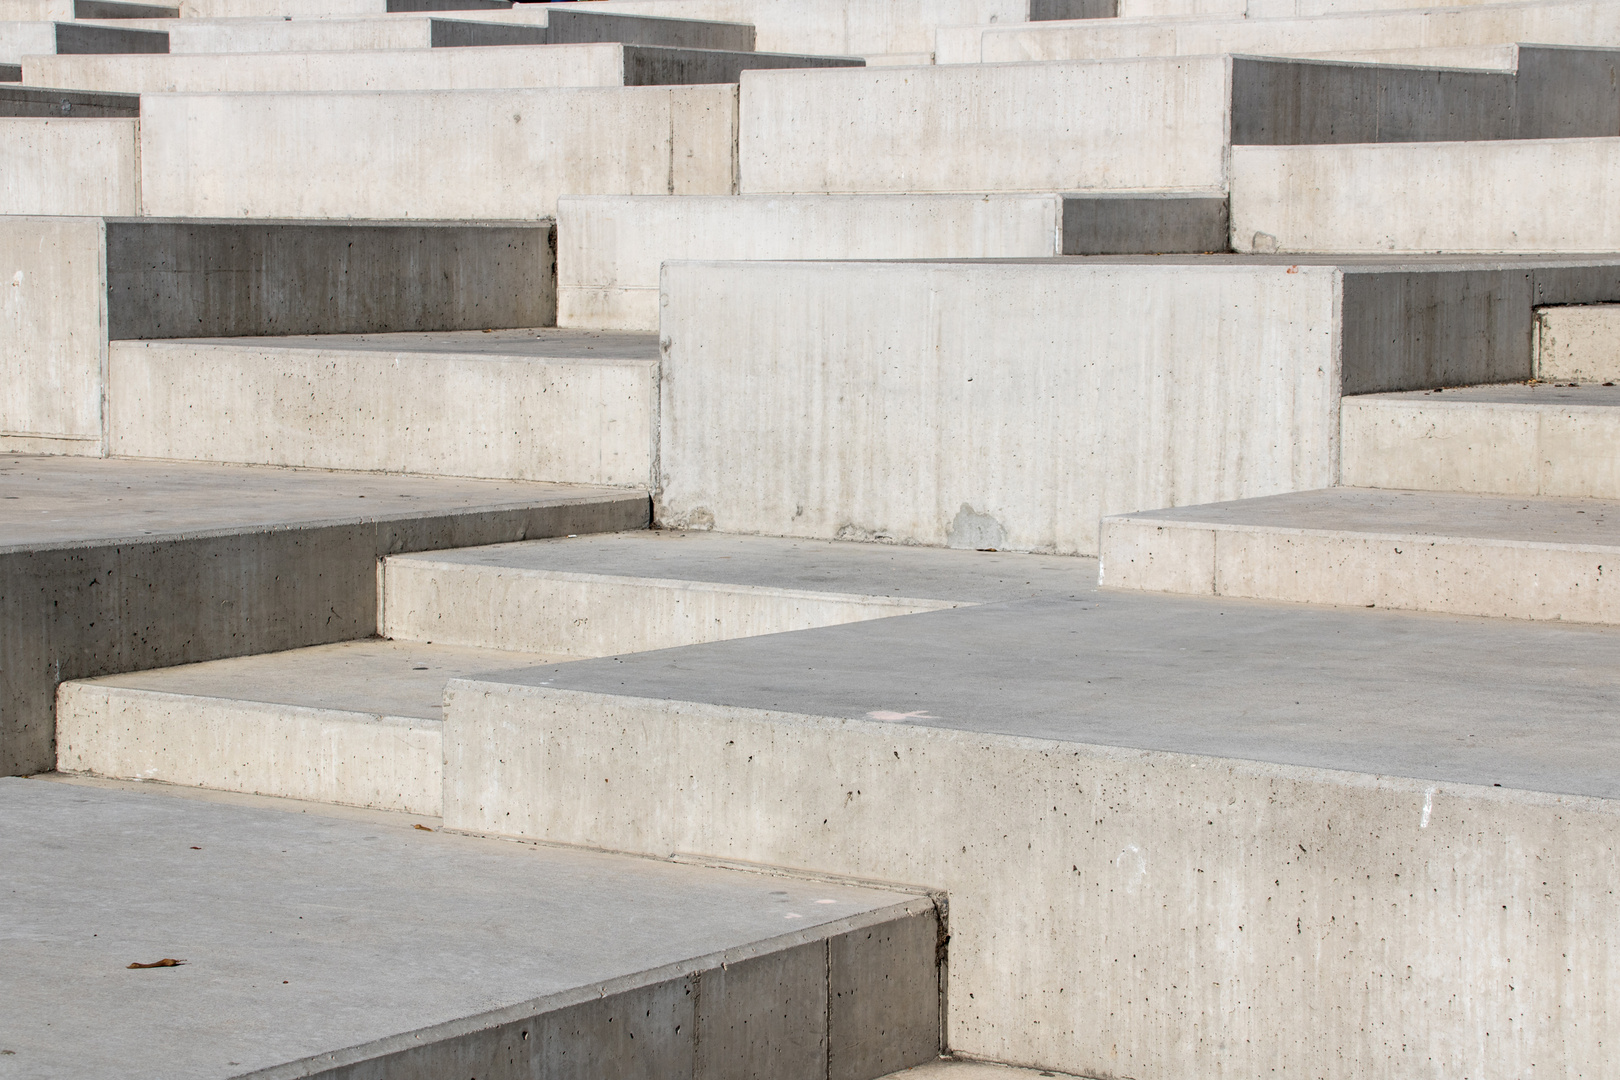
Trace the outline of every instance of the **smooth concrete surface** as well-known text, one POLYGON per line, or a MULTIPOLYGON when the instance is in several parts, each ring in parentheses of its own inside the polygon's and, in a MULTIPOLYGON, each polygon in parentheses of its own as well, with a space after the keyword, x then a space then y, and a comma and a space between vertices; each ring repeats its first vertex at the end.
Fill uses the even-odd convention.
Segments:
POLYGON ((616 489, 171 463, 4 456, 0 466, 0 596, 6 597, 0 641, 0 769, 10 774, 50 769, 54 763, 52 705, 56 686, 66 680, 363 638, 377 632, 377 559, 396 552, 641 527, 650 513, 644 493, 616 489))
POLYGON ((543 662, 544 656, 488 650, 370 640, 335 644, 62 684, 56 691, 56 769, 64 771, 439 816, 442 796, 442 702, 446 679, 496 673, 543 662))
POLYGON ((55 24, 55 53, 168 53, 169 41, 167 33, 161 30, 128 27, 113 24, 73 23, 64 22, 55 24))
POLYGON ((1225 196, 1191 193, 1158 195, 998 194, 969 195, 764 195, 742 196, 563 196, 558 203, 558 325, 657 330, 659 271, 664 261, 700 259, 877 259, 1039 257, 1067 254, 1217 250, 1227 247, 1225 196))
POLYGON ((0 20, 0 63, 18 63, 24 55, 56 52, 55 25, 48 22, 0 20))
POLYGON ((167 24, 171 54, 263 53, 376 50, 408 50, 453 46, 522 46, 547 44, 549 39, 543 26, 501 23, 461 17, 472 13, 456 13, 456 17, 442 18, 407 16, 360 18, 186 18, 167 24))
MULTIPOLYGON (((8 959, 0 980, 8 1004, 0 1028, 8 1075, 55 1078, 393 1077, 579 1075, 580 1063, 624 1077, 694 1076, 693 1061, 733 1040, 738 1028, 762 1034, 755 1052, 767 1075, 800 1076, 797 1049, 820 1054, 821 1067, 860 1050, 877 1022, 900 1017, 868 999, 886 992, 918 1010, 933 1005, 933 1051, 920 1055, 901 1027, 886 1044, 899 1060, 868 1062, 862 1080, 938 1054, 933 901, 890 891, 425 832, 411 816, 336 810, 288 801, 186 797, 170 789, 0 779, 8 959), (126 965, 161 957, 186 960, 176 968, 130 971, 126 965), (837 1006, 853 998, 865 1007, 852 1015, 837 1006)), ((736 1075, 722 1065, 694 1073, 708 1080, 736 1075)))
POLYGON ((1534 377, 1548 381, 1611 382, 1620 379, 1620 305, 1593 304, 1545 307, 1537 310, 1534 377))
POLYGON ((160 92, 388 91, 691 84, 736 82, 739 71, 756 67, 851 66, 858 61, 776 54, 686 50, 607 44, 515 46, 394 50, 194 54, 174 56, 29 56, 23 66, 23 82, 36 86, 147 93, 160 92))
POLYGON ((466 549, 429 556, 391 556, 383 565, 383 632, 388 637, 461 645, 546 652, 573 657, 615 655, 929 611, 1089 587, 1090 566, 1071 559, 986 553, 961 554, 930 549, 660 530, 466 549))
POLYGON ((1616 630, 1104 591, 982 606, 546 668, 496 681, 452 681, 446 715, 446 824, 626 850, 676 851, 938 885, 951 896, 949 1047, 967 1054, 1085 1075, 1251 1077, 1299 1061, 1315 1076, 1398 1078, 1442 1066, 1461 1076, 1510 1076, 1548 1067, 1601 1073, 1610 1038, 1616 881, 1612 710, 1616 630))
POLYGON ((560 194, 723 194, 733 191, 737 88, 721 86, 372 93, 155 95, 146 99, 141 122, 141 191, 145 214, 167 217, 534 219, 552 216, 560 194), (468 172, 468 160, 487 162, 488 168, 468 172))
POLYGON ((138 147, 138 122, 132 118, 49 117, 0 117, 0 215, 127 215, 139 212, 138 147))
POLYGON ((1103 521, 1102 581, 1113 587, 1309 603, 1392 608, 1508 618, 1620 624, 1620 597, 1612 569, 1620 553, 1620 504, 1594 499, 1335 488, 1255 500, 1141 513, 1103 521))
POLYGON ((1232 147, 1231 153, 1231 222, 1233 245, 1237 251, 1338 252, 1608 252, 1620 250, 1620 215, 1611 185, 1620 165, 1620 137, 1369 145, 1232 147))
POLYGON ((1453 388, 1442 391, 1344 397, 1341 416, 1341 484, 1353 487, 1620 499, 1620 388, 1597 385, 1570 387, 1541 383, 1453 388))
POLYGON ((95 92, 73 89, 53 89, 37 86, 0 86, 0 117, 96 118, 135 118, 139 116, 139 95, 95 92))
POLYGON ((1056 191, 1130 189, 1224 189, 1230 79, 1229 61, 1221 56, 1057 65, 1001 65, 802 72, 747 72, 742 77, 738 156, 741 193, 1056 191))
POLYGON ((1461 5, 1284 18, 1203 17, 1054 23, 1042 25, 941 27, 935 35, 937 64, 1095 59, 1145 56, 1231 54, 1272 55, 1337 51, 1503 45, 1524 42, 1600 47, 1620 47, 1620 12, 1604 0, 1531 0, 1521 3, 1461 5))
POLYGON ((652 483, 658 354, 655 337, 541 329, 515 331, 112 342, 108 355, 108 452, 120 456, 647 487, 652 483))

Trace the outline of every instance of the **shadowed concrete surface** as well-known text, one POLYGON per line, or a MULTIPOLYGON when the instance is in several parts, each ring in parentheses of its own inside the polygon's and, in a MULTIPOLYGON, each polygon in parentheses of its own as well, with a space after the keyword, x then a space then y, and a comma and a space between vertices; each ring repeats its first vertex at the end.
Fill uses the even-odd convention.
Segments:
MULTIPOLYGON (((387 1038, 414 1032, 408 1041, 472 1043, 482 1028, 506 1020, 526 1021, 519 1043, 534 1051, 545 1035, 613 1075, 642 1076, 636 1054, 617 1047, 612 1025, 576 1024, 570 1039, 544 1027, 546 1013, 675 983, 683 988, 671 1017, 617 1017, 663 1047, 685 1008, 686 1067, 706 1031, 725 1039, 724 985, 760 968, 746 962, 756 955, 776 964, 764 974, 796 976, 790 958, 807 949, 822 971, 821 1018, 802 1050, 827 1054, 826 949, 841 935, 932 921, 932 903, 916 895, 421 831, 422 819, 278 801, 184 797, 170 791, 0 778, 0 863, 6 868, 1 893, 0 1076, 36 1078, 182 1078, 314 1075, 334 1063, 399 1051, 387 1038), (693 1015, 704 978, 711 980, 708 1013, 693 1015), (186 961, 176 968, 128 969, 165 958, 186 961)), ((756 1003, 809 1005, 807 987, 755 978, 756 1003)), ((389 1076, 425 1075, 397 1056, 380 1063, 389 1076)), ((931 939, 915 968, 926 980, 934 970, 931 939)))

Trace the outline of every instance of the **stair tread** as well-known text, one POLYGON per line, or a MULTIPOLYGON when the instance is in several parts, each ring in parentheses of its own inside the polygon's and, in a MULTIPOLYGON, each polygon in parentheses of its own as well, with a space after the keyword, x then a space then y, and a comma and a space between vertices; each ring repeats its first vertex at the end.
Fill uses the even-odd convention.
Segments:
POLYGON ((246 349, 329 350, 470 356, 487 356, 493 359, 513 357, 582 362, 656 361, 659 356, 657 335, 648 333, 537 328, 517 329, 359 334, 328 334, 218 338, 170 338, 139 343, 148 347, 199 346, 246 349))

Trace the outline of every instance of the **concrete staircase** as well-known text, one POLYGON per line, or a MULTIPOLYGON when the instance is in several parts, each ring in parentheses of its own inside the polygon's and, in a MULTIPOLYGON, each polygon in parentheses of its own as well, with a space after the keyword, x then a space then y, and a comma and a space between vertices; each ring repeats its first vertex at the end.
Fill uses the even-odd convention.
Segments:
POLYGON ((941 1054, 1057 1074, 1175 1078, 1607 1075, 1615 1070, 1620 781, 1612 766, 1620 555, 1620 224, 1615 219, 1620 7, 1607 0, 1430 5, 1391 0, 605 0, 186 0, 174 9, 99 0, 0 0, 0 771, 5 830, 0 865, 25 868, 0 920, 28 941, 26 963, 0 967, 0 1073, 100 1076, 536 1076, 975 1080, 1019 1074, 941 1054), (112 992, 102 945, 188 960, 112 992), (56 1020, 78 1009, 118 1036, 98 1043, 56 1020))

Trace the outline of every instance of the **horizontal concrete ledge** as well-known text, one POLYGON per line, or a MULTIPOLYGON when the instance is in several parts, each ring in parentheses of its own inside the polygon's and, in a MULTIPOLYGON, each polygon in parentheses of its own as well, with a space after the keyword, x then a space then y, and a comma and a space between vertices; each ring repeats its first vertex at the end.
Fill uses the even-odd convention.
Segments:
POLYGON ((167 18, 180 18, 179 8, 148 4, 125 2, 121 0, 74 0, 74 15, 75 19, 101 20, 167 18))
POLYGON ((1606 624, 1620 623, 1620 588, 1612 571, 1620 557, 1620 537, 1605 529, 1606 522, 1620 516, 1620 506, 1599 500, 1334 488, 1210 506, 1198 506, 1104 518, 1101 583, 1117 588, 1346 606, 1377 607, 1508 618, 1606 624))
POLYGON ((756 48, 755 27, 747 22, 662 17, 618 12, 585 10, 559 5, 546 7, 548 41, 552 43, 617 42, 629 45, 660 46, 685 49, 751 52, 756 48))
POLYGON ((92 24, 58 23, 55 28, 56 52, 60 54, 78 53, 169 53, 169 35, 163 31, 148 30, 92 24))
POLYGON ((0 117, 46 117, 135 118, 140 115, 140 99, 138 94, 113 93, 73 89, 59 89, 31 86, 0 86, 0 117))

